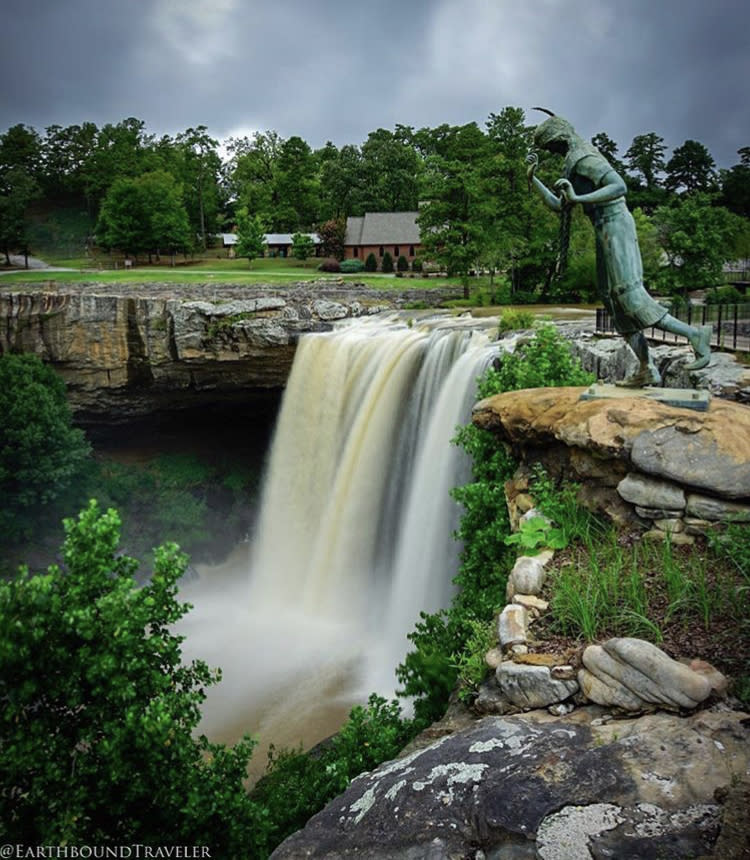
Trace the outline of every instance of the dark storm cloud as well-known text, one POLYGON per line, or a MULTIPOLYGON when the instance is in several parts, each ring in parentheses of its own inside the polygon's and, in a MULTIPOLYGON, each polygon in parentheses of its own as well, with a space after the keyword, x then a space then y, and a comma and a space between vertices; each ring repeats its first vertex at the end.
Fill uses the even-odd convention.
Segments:
POLYGON ((635 135, 655 130, 672 149, 689 137, 704 142, 721 165, 734 164, 738 147, 750 144, 750 122, 745 91, 749 71, 747 31, 750 17, 745 0, 531 0, 372 0, 368 3, 334 0, 85 0, 13 0, 5 4, 0 129, 22 121, 41 130, 52 123, 115 122, 130 115, 142 118, 153 133, 174 133, 204 123, 216 138, 274 128, 285 137, 297 133, 314 146, 362 142, 371 130, 401 123, 416 126, 482 122, 506 105, 542 104, 568 117, 586 137, 605 130, 624 152, 635 135))

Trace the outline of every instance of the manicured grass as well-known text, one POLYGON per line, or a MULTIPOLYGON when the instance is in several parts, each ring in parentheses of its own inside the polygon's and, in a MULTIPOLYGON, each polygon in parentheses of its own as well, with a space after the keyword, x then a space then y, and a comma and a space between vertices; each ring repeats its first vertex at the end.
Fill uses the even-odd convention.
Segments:
POLYGON ((218 283, 243 283, 286 284, 297 281, 318 280, 362 284, 377 289, 428 289, 459 286, 459 279, 410 277, 398 278, 394 275, 377 273, 329 274, 317 271, 318 259, 311 259, 305 264, 293 259, 273 258, 259 258, 250 264, 247 259, 231 259, 209 252, 191 261, 178 257, 176 266, 170 266, 167 258, 157 265, 140 264, 128 269, 123 268, 121 262, 116 270, 102 257, 100 269, 91 259, 47 256, 44 260, 51 265, 65 267, 71 271, 51 271, 44 269, 19 270, 3 274, 0 283, 36 282, 52 280, 65 283, 87 282, 94 281, 104 283, 140 283, 159 282, 188 284, 214 281, 218 283))

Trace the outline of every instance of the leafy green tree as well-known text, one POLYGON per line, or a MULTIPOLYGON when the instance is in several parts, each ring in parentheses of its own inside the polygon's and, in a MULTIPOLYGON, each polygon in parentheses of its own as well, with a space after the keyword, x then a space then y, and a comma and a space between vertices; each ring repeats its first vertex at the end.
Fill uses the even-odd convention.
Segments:
POLYGON ((131 117, 114 124, 106 124, 98 132, 93 149, 86 160, 84 170, 84 184, 86 197, 91 200, 93 208, 97 209, 116 179, 125 177, 134 178, 147 171, 145 158, 154 140, 146 134, 145 123, 141 120, 131 117))
POLYGON ((373 272, 377 271, 377 260, 373 252, 371 252, 366 259, 364 265, 365 271, 369 272, 373 272))
MULTIPOLYGON (((253 138, 230 138, 227 145, 230 158, 225 168, 227 191, 228 195, 239 200, 244 208, 259 215, 265 223, 272 223, 275 209, 278 204, 278 191, 276 183, 280 155, 284 140, 274 131, 254 133, 253 138)), ((301 226, 295 223, 294 228, 301 226)))
POLYGON ((220 197, 218 180, 221 166, 221 160, 218 153, 218 141, 209 136, 206 126, 200 125, 195 128, 190 128, 176 137, 174 145, 181 156, 182 170, 177 175, 183 185, 185 207, 193 230, 200 236, 201 247, 205 250, 207 243, 207 233, 216 231, 220 197))
POLYGON ((370 133, 361 148, 361 179, 358 184, 362 189, 364 211, 411 211, 417 208, 421 163, 412 141, 412 129, 398 124, 393 132, 380 128, 370 133))
POLYGON ((11 251, 21 251, 25 256, 28 269, 29 235, 29 222, 28 215, 30 203, 41 195, 37 181, 20 166, 13 166, 0 172, 0 249, 5 255, 6 266, 11 264, 10 255, 11 251))
POLYGON ((236 222, 237 241, 236 252, 238 256, 247 257, 250 265, 253 259, 263 255, 265 244, 265 229, 262 219, 258 214, 250 216, 244 207, 238 210, 236 214, 236 222))
POLYGON ((628 197, 628 205, 632 208, 642 208, 648 215, 653 214, 657 207, 668 203, 669 195, 663 184, 661 176, 666 166, 664 156, 666 149, 663 138, 652 132, 635 137, 625 156, 630 175, 625 176, 629 190, 628 197))
POLYGON ((44 165, 44 174, 43 181, 45 192, 51 196, 68 195, 86 196, 86 171, 97 139, 98 129, 94 123, 86 122, 81 125, 73 125, 65 127, 54 125, 48 127, 42 142, 42 149, 44 165))
POLYGON ((114 181, 103 202, 96 227, 97 242, 105 248, 118 248, 128 255, 135 255, 149 248, 148 229, 141 203, 140 191, 132 178, 120 177, 114 181))
POLYGON ((489 142, 488 156, 481 165, 479 172, 485 229, 481 256, 482 262, 492 270, 508 271, 512 295, 516 299, 532 295, 539 286, 544 297, 551 288, 557 256, 558 221, 536 196, 529 193, 526 178, 526 156, 532 145, 533 128, 526 125, 523 109, 508 106, 498 114, 491 113, 486 125, 489 142))
POLYGON ((132 179, 121 177, 114 182, 103 203, 96 229, 100 244, 108 248, 117 248, 135 255, 141 252, 169 251, 174 265, 174 255, 177 249, 184 249, 191 244, 189 224, 182 198, 182 190, 169 173, 157 171, 132 179))
POLYGON ((663 250, 659 242, 659 234, 653 218, 649 216, 638 207, 632 213, 635 222, 640 252, 642 260, 644 281, 647 286, 658 284, 662 267, 663 257, 663 250))
POLYGON ((320 168, 321 216, 327 219, 332 218, 337 219, 356 214, 360 215, 364 213, 365 183, 362 164, 362 156, 358 147, 353 145, 345 145, 339 151, 331 144, 332 150, 326 147, 327 156, 323 157, 319 156, 320 168))
POLYGON ((674 290, 680 287, 686 292, 693 289, 720 285, 724 280, 722 268, 725 261, 734 257, 738 241, 744 232, 744 221, 723 207, 712 205, 712 197, 701 193, 696 193, 678 198, 669 206, 659 207, 653 218, 658 234, 660 243, 668 259, 668 265, 662 268, 660 276, 661 285, 667 289, 674 290))
POLYGON ((345 251, 346 225, 346 220, 343 218, 333 218, 324 222, 318 226, 317 231, 321 241, 321 254, 326 257, 331 257, 338 260, 343 260, 345 251))
POLYGON ((296 233, 292 236, 292 253, 295 258, 304 262, 314 253, 315 246, 312 238, 308 234, 296 233))
POLYGON ((731 211, 746 218, 750 218, 750 147, 744 147, 737 151, 740 156, 740 163, 726 170, 720 171, 721 192, 719 202, 731 211))
POLYGON ((140 196, 143 214, 148 226, 148 238, 149 246, 158 252, 166 250, 170 253, 174 266, 174 255, 178 249, 184 250, 192 245, 190 228, 187 214, 183 201, 182 188, 169 173, 159 171, 145 174, 135 180, 140 196))
POLYGON ((462 277, 465 299, 469 295, 468 274, 477 265, 485 246, 487 221, 485 213, 486 200, 479 174, 479 167, 486 154, 487 139, 475 123, 459 127, 441 127, 435 140, 435 153, 428 156, 426 160, 423 194, 424 203, 420 210, 418 221, 427 257, 435 260, 445 267, 449 275, 462 277))
POLYGON ((673 191, 683 190, 687 193, 704 192, 710 192, 716 190, 717 184, 717 177, 714 160, 707 148, 702 144, 693 140, 686 140, 682 146, 676 148, 666 166, 666 187, 673 191))
POLYGON ((0 792, 0 814, 6 838, 30 844, 164 844, 165 833, 175 842, 207 846, 216 857, 257 857, 255 841, 263 836, 263 814, 246 794, 243 783, 253 744, 247 737, 231 749, 194 736, 206 687, 220 677, 201 661, 182 664, 180 642, 172 627, 190 608, 176 600, 177 582, 188 562, 174 543, 157 548, 151 581, 139 588, 133 576, 139 562, 119 553, 119 517, 113 509, 102 514, 93 500, 78 518, 66 520, 61 568, 53 564, 45 574, 31 575, 23 568, 13 580, 0 582, 0 688, 0 765, 6 789, 0 792))
POLYGON ((638 176, 645 185, 646 189, 651 190, 659 185, 659 175, 665 168, 664 156, 666 149, 663 138, 654 132, 636 135, 625 155, 628 168, 638 176))
POLYGON ((0 355, 0 413, 3 417, 0 425, 0 539, 11 541, 29 537, 39 514, 64 493, 80 473, 90 454, 90 448, 81 430, 73 427, 71 412, 66 399, 65 386, 60 377, 35 355, 0 355))
POLYGON ((22 169, 31 177, 38 179, 42 170, 43 155, 41 138, 33 128, 18 123, 0 136, 0 172, 16 167, 22 169))
POLYGON ((282 232, 302 228, 309 229, 318 221, 319 199, 319 186, 314 159, 309 145, 300 137, 294 135, 282 144, 279 154, 274 182, 274 195, 275 205, 271 215, 273 228, 282 232))
POLYGON ((394 267, 393 258, 390 252, 386 251, 383 256, 381 263, 381 271, 385 273, 391 273, 394 271, 394 267))
POLYGON ((618 146, 616 142, 610 138, 608 134, 604 132, 599 132, 592 137, 591 141, 619 174, 624 175, 625 167, 617 155, 618 151, 618 146))

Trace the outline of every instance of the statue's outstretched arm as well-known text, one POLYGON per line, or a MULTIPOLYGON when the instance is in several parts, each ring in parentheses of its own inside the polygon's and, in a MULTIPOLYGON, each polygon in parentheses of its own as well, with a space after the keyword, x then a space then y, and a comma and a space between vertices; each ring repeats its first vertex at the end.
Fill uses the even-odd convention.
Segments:
POLYGON ((538 156, 534 153, 530 153, 527 157, 527 177, 530 187, 533 184, 539 192, 546 205, 551 209, 557 212, 561 211, 562 203, 561 198, 556 195, 540 180, 536 177, 535 172, 538 162, 538 156))

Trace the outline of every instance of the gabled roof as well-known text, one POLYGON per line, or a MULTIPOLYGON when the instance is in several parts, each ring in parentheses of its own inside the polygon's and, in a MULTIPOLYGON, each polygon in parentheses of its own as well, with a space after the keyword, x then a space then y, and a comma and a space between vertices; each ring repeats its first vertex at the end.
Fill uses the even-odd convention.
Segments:
POLYGON ((360 217, 348 217, 345 244, 351 245, 419 244, 420 240, 420 232, 416 220, 419 213, 415 211, 407 212, 369 212, 360 217))

